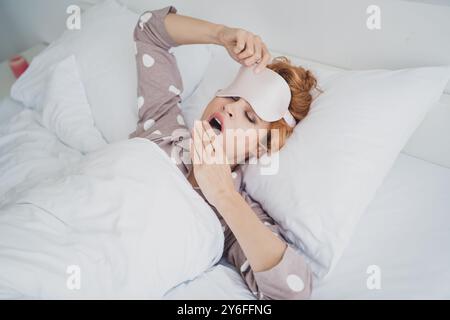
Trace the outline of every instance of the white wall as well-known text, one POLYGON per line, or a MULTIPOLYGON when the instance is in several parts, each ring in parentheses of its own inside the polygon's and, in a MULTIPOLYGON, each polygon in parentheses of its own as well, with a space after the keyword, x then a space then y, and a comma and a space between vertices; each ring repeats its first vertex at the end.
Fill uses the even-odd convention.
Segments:
POLYGON ((404 0, 402 1, 407 1, 418 2, 430 4, 445 5, 446 5, 450 6, 450 1, 448 0, 404 0))
MULTIPOLYGON (((269 46, 277 51, 286 52, 344 68, 397 68, 423 65, 450 64, 450 5, 450 0, 274 0, 270 1, 266 0, 189 0, 121 0, 137 11, 156 8, 171 4, 175 5, 180 13, 230 25, 246 28, 255 33, 260 34, 269 46), (366 28, 366 7, 371 4, 378 4, 381 9, 382 29, 378 31, 371 31, 366 28)), ((65 11, 68 5, 79 2, 78 0, 0 0, 0 61, 11 54, 27 48, 40 41, 51 41, 64 30, 66 15, 65 11)), ((97 0, 86 0, 82 3, 97 2, 97 0)))
POLYGON ((22 51, 40 42, 49 42, 55 39, 65 29, 65 21, 67 16, 65 12, 68 5, 78 2, 75 0, 0 0, 0 62, 14 54, 22 51))

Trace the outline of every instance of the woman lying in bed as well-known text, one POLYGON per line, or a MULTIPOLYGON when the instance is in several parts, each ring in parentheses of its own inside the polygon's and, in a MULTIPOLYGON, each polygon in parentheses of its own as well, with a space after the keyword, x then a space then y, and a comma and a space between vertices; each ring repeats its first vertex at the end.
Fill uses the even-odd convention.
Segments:
POLYGON ((134 31, 137 52, 139 121, 136 129, 129 137, 145 137, 158 144, 174 161, 195 189, 210 205, 222 223, 225 238, 224 255, 237 269, 252 292, 258 299, 304 299, 310 296, 312 288, 312 273, 302 255, 287 243, 281 234, 281 229, 259 204, 248 195, 243 184, 241 164, 248 160, 251 155, 259 157, 266 152, 283 146, 297 122, 304 118, 308 112, 312 98, 309 92, 317 83, 310 72, 290 64, 290 60, 281 58, 273 61, 265 45, 260 38, 247 31, 176 14, 177 10, 173 5, 160 9, 141 14, 134 31), (214 44, 223 46, 234 60, 243 65, 233 84, 224 90, 219 90, 204 110, 201 120, 196 122, 192 133, 187 129, 179 107, 182 82, 175 57, 170 51, 171 47, 188 44, 214 44), (236 149, 232 147, 231 141, 237 141, 236 149), (245 134, 251 131, 260 133, 256 135, 245 134), (268 140, 270 144, 265 150, 264 145, 268 140), (239 140, 246 147, 240 149, 239 140))

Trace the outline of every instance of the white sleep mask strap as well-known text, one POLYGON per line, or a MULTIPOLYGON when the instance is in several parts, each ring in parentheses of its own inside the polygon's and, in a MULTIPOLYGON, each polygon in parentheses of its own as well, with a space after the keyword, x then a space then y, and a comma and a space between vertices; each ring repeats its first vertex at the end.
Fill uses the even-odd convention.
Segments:
POLYGON ((287 110, 283 117, 283 118, 287 123, 290 127, 295 127, 296 125, 296 121, 295 119, 289 110, 287 110))

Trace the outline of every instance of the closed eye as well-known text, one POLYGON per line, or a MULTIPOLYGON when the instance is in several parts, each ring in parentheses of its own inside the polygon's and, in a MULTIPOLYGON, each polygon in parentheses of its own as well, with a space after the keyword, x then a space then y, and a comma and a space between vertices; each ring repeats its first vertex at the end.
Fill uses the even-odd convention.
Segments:
MULTIPOLYGON (((249 122, 253 124, 257 123, 256 122, 256 120, 252 117, 251 117, 249 112, 245 112, 245 115, 249 122)), ((235 100, 233 101, 237 101, 241 98, 239 97, 231 97, 231 99, 235 100)))
POLYGON ((249 112, 245 112, 246 117, 250 122, 254 124, 256 122, 255 119, 251 118, 249 114, 251 114, 249 112))

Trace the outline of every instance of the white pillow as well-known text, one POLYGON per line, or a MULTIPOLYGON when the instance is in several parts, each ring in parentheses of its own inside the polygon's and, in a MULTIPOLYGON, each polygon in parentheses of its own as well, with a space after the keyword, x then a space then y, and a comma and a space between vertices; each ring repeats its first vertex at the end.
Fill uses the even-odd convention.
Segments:
POLYGON ((91 112, 77 68, 75 56, 72 55, 60 62, 54 67, 47 83, 46 90, 42 106, 43 107, 42 114, 43 124, 48 128, 55 133, 58 138, 67 145, 84 153, 96 150, 106 145, 106 142, 94 124, 91 112))
MULTIPOLYGON (((12 87, 11 94, 13 98, 22 102, 28 107, 40 109, 45 88, 45 83, 48 79, 52 66, 73 53, 76 57, 80 71, 81 78, 84 84, 96 125, 102 133, 108 142, 127 139, 129 134, 135 130, 138 118, 136 102, 137 82, 137 74, 135 62, 135 47, 133 39, 133 30, 140 16, 113 0, 106 0, 83 13, 81 17, 81 30, 67 30, 37 57, 33 61, 27 70, 12 87)), ((176 57, 185 90, 180 94, 182 99, 188 98, 201 80, 211 57, 210 49, 211 45, 191 45, 174 47, 171 51, 176 57)), ((150 10, 158 8, 147 8, 150 10)))
MULTIPOLYGON (((314 63, 307 63, 299 58, 288 56, 294 64, 306 66, 315 74, 324 93, 314 100, 309 114, 295 129, 293 135, 279 154, 279 171, 274 175, 262 175, 262 166, 250 165, 246 167, 244 178, 247 190, 283 228, 287 238, 306 254, 316 276, 321 279, 332 270, 346 246, 356 224, 400 152, 429 109, 439 98, 450 76, 450 67, 419 68, 394 71, 380 70, 358 71, 344 71, 314 63)), ((208 70, 198 89, 186 102, 183 110, 189 126, 199 116, 218 88, 226 86, 240 66, 219 49, 214 54, 208 70)), ((272 51, 272 56, 282 55, 272 51)))
POLYGON ((248 192, 283 226, 289 239, 307 254, 318 277, 324 277, 333 269, 348 243, 360 216, 366 209, 398 155, 433 104, 438 101, 450 76, 450 68, 431 67, 393 71, 380 70, 344 72, 320 84, 325 92, 316 99, 308 116, 298 125, 283 151, 279 153, 279 172, 274 175, 261 175, 255 166, 249 166, 245 177, 248 192))

